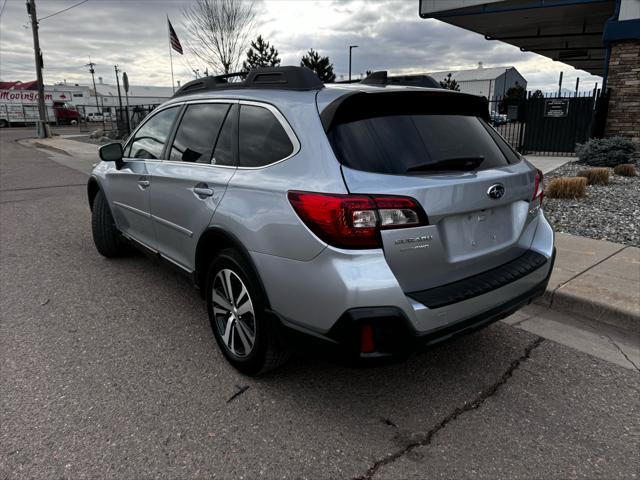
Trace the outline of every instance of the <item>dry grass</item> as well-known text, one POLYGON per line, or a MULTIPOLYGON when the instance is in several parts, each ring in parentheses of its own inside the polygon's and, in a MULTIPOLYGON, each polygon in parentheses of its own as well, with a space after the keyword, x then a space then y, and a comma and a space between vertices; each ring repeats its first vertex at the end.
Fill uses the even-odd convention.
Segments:
POLYGON ((614 169, 614 173, 621 176, 632 177, 634 177, 638 175, 638 174, 635 168, 634 164, 623 164, 616 166, 614 169))
POLYGON ((586 178, 589 185, 608 185, 609 181, 610 173, 609 169, 605 167, 601 167, 597 168, 591 168, 584 170, 578 172, 577 176, 586 178))
POLYGON ((578 177, 562 177, 551 180, 545 188, 545 196, 552 198, 572 199, 584 197, 585 195, 587 184, 587 179, 580 176, 578 177))

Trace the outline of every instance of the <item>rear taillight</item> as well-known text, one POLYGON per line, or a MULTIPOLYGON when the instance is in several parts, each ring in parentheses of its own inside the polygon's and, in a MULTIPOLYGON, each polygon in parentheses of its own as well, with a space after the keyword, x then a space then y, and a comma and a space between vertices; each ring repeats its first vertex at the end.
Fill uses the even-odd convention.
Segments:
POLYGON ((541 207, 544 196, 544 176, 541 170, 537 169, 536 172, 534 187, 534 193, 532 198, 532 202, 538 199, 541 207))
POLYGON ((414 199, 406 197, 367 195, 339 195, 294 191, 290 191, 287 196, 294 209, 307 226, 320 238, 331 245, 342 248, 381 248, 380 230, 413 227, 429 224, 426 215, 421 207, 414 199))

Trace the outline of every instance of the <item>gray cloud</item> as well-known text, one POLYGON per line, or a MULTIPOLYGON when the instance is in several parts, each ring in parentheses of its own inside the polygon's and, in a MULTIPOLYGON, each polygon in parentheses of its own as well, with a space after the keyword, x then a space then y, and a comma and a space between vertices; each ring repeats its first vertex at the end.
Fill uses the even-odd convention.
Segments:
MULTIPOLYGON (((564 70, 566 86, 572 85, 578 75, 590 87, 599 79, 565 65, 553 62, 503 43, 486 41, 482 36, 433 20, 423 20, 418 17, 418 0, 361 2, 355 1, 307 2, 299 21, 310 23, 317 15, 332 18, 329 28, 319 28, 297 33, 281 20, 283 10, 300 5, 292 3, 273 4, 267 1, 256 3, 260 24, 257 30, 277 47, 285 64, 297 64, 306 50, 313 48, 330 57, 337 75, 346 75, 348 70, 348 45, 359 45, 353 56, 353 72, 358 75, 368 69, 387 69, 393 72, 421 72, 475 67, 480 60, 487 66, 515 65, 529 81, 529 88, 555 89, 559 71, 564 70)), ((180 35, 184 35, 180 10, 188 1, 152 0, 90 0, 83 5, 41 22, 40 31, 45 63, 45 81, 51 83, 64 80, 88 84, 91 76, 85 66, 90 57, 97 65, 96 74, 113 84, 113 65, 117 64, 128 73, 133 84, 169 85, 170 80, 166 20, 167 13, 180 35)), ((7 4, 0 20, 0 79, 5 80, 29 80, 35 78, 30 28, 24 28, 28 20, 23 0, 6 0, 7 4)), ((38 0, 40 18, 74 4, 73 0, 38 0)), ((189 60, 176 54, 173 58, 176 78, 185 81, 192 78, 189 60)))

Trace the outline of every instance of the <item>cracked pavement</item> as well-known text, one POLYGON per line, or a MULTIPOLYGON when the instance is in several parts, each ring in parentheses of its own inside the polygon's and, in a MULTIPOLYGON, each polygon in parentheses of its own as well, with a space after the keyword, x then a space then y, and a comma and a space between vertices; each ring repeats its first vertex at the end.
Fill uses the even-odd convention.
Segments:
POLYGON ((640 473, 638 456, 640 437, 639 373, 501 323, 393 365, 368 369, 354 369, 312 358, 296 357, 279 371, 257 379, 243 377, 228 366, 214 343, 203 302, 184 277, 140 255, 113 261, 99 257, 92 244, 84 186, 86 175, 52 162, 45 153, 17 144, 14 140, 31 132, 17 129, 0 133, 0 479, 27 478, 330 478, 637 478, 640 473))

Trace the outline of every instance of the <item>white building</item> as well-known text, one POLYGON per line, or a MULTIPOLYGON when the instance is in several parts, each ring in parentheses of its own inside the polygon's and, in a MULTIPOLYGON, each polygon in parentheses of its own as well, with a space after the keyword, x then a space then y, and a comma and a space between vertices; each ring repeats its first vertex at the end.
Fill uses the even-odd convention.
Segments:
POLYGON ((507 66, 484 68, 480 62, 478 68, 467 70, 455 70, 434 72, 426 73, 437 81, 442 81, 451 73, 451 79, 456 81, 460 87, 461 92, 475 95, 484 96, 491 100, 501 99, 509 89, 517 84, 522 86, 526 89, 527 83, 526 79, 512 66, 507 66))
MULTIPOLYGON (((172 87, 153 86, 140 86, 130 85, 128 96, 128 103, 130 107, 141 105, 158 105, 166 101, 173 95, 173 91, 172 87)), ((96 100, 96 96, 92 85, 82 85, 67 83, 61 83, 56 85, 46 86, 47 91, 62 91, 71 93, 71 103, 77 107, 80 107, 86 113, 97 112, 96 100)), ((115 107, 119 106, 118 90, 117 85, 105 84, 101 76, 96 79, 97 102, 101 110, 110 112, 115 114, 115 107)), ((121 99, 123 107, 127 105, 124 87, 121 83, 120 88, 121 99)))

